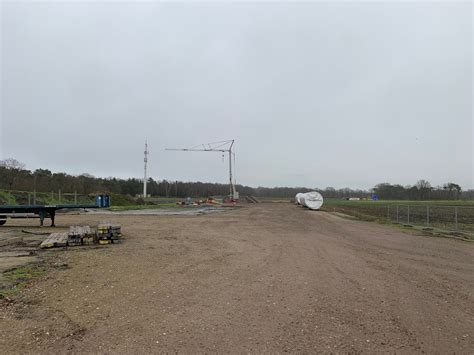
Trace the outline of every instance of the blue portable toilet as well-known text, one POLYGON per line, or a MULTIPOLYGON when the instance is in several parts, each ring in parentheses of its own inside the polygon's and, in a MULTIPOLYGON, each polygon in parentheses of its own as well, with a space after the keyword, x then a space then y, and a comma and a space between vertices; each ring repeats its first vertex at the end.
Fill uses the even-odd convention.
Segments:
POLYGON ((104 207, 108 208, 108 206, 109 208, 111 204, 111 200, 110 195, 104 195, 103 199, 104 201, 104 207))
POLYGON ((97 195, 96 198, 96 206, 97 206, 101 208, 106 208, 110 207, 110 196, 108 195, 97 195))

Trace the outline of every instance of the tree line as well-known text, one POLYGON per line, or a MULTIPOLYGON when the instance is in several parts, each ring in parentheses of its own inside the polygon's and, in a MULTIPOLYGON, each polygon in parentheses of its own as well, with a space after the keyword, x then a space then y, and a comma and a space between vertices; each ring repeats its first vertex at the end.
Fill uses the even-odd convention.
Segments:
MULTIPOLYGON (((72 192, 82 195, 101 193, 119 194, 134 197, 141 194, 143 190, 143 179, 132 178, 126 179, 95 177, 89 174, 83 174, 75 176, 64 173, 54 173, 47 169, 37 169, 33 171, 25 169, 25 165, 14 159, 7 159, 0 162, 0 189, 9 190, 47 192, 53 191, 72 192)), ((316 190, 322 193, 325 198, 347 198, 351 197, 370 198, 373 193, 381 199, 394 200, 443 200, 474 199, 474 190, 463 191, 459 185, 454 183, 447 183, 442 186, 432 187, 428 181, 420 180, 415 184, 410 186, 394 185, 387 183, 378 184, 372 190, 360 190, 347 188, 339 189, 328 187, 324 189, 303 187, 253 187, 241 185, 235 186, 241 196, 249 195, 258 197, 279 198, 293 198, 297 193, 316 190)), ((148 179, 147 192, 153 196, 185 198, 192 197, 224 196, 229 194, 229 186, 225 184, 202 182, 190 182, 148 179)))

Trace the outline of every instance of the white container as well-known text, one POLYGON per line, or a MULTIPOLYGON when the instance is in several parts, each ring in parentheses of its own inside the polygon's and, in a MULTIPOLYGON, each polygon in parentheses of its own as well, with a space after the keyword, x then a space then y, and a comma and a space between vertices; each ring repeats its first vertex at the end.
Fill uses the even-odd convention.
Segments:
POLYGON ((296 193, 295 200, 295 201, 297 205, 301 205, 301 200, 300 200, 303 194, 304 193, 298 193, 297 195, 296 193))
POLYGON ((300 198, 300 201, 302 205, 312 210, 318 210, 322 207, 323 203, 323 199, 322 195, 318 192, 314 191, 303 194, 300 198))

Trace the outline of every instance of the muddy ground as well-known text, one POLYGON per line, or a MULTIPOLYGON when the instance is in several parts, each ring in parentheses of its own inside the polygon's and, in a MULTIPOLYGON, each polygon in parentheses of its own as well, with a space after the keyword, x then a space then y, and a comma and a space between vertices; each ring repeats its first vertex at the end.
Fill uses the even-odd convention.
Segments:
MULTIPOLYGON (((197 216, 169 216, 119 215, 112 218, 122 224, 126 239, 123 244, 89 248, 81 247, 53 253, 50 270, 22 293, 14 302, 0 306, 0 347, 4 353, 70 352, 74 353, 213 352, 391 352, 474 353, 474 244, 463 241, 414 235, 392 227, 346 219, 328 213, 307 211, 289 204, 261 204, 216 214, 197 216)), ((59 216, 57 223, 61 226, 82 223, 94 224, 103 219, 100 215, 59 216)), ((38 222, 17 220, 0 228, 5 231, 34 226, 38 222)))

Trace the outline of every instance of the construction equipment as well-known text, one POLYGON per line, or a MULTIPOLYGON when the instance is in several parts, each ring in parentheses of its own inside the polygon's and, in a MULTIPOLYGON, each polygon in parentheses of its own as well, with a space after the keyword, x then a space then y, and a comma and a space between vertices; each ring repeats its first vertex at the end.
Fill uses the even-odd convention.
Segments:
POLYGON ((28 218, 28 214, 33 214, 38 216, 40 220, 40 225, 43 226, 44 220, 46 218, 51 218, 51 227, 55 227, 55 216, 57 210, 74 209, 85 209, 106 208, 110 207, 110 195, 96 195, 96 204, 82 205, 76 205, 72 204, 64 205, 12 205, 0 206, 0 225, 5 224, 7 217, 12 218, 28 218))
POLYGON ((234 140, 229 140, 225 141, 221 141, 204 144, 189 148, 167 148, 164 150, 173 151, 193 151, 216 152, 227 152, 229 155, 229 196, 231 200, 239 200, 239 193, 236 191, 235 186, 233 179, 232 158, 236 159, 235 158, 235 154, 232 150, 234 144, 234 140))

